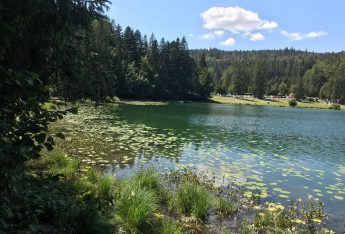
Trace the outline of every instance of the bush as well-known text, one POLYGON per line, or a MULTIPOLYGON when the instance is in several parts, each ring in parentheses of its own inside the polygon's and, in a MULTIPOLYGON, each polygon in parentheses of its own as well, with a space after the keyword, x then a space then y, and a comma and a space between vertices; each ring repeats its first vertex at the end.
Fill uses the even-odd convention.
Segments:
POLYGON ((178 189, 177 194, 176 200, 177 206, 181 211, 182 213, 187 214, 191 214, 195 216, 196 218, 200 219, 204 219, 206 215, 212 204, 212 199, 209 195, 207 190, 202 187, 189 183, 185 183, 178 189))
POLYGON ((333 103, 329 108, 329 109, 340 110, 341 108, 340 104, 336 103, 333 103))
POLYGON ((120 193, 119 197, 116 201, 116 218, 117 222, 123 226, 127 231, 134 233, 140 230, 141 225, 148 222, 150 217, 157 209, 157 200, 156 196, 154 192, 147 189, 134 184, 128 183, 120 193))
POLYGON ((298 103, 297 103, 296 99, 293 99, 289 100, 289 106, 293 107, 297 106, 298 103))

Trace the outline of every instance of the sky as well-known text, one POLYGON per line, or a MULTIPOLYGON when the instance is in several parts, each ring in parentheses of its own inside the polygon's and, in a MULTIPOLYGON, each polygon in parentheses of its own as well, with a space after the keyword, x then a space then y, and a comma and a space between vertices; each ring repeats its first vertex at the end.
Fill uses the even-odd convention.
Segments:
POLYGON ((152 35, 153 32, 158 39, 163 37, 167 40, 173 40, 179 37, 186 37, 190 49, 209 48, 217 48, 225 50, 246 50, 279 49, 294 47, 296 49, 320 52, 345 51, 345 0, 221 0, 111 0, 112 4, 106 15, 124 28, 128 26, 140 30, 142 34, 152 35))

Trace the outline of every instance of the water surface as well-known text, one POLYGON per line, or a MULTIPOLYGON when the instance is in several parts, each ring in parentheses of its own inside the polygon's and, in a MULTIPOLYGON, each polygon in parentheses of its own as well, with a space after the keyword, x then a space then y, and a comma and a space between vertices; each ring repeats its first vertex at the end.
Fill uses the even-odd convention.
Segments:
POLYGON ((158 170, 165 171, 186 168, 210 173, 214 172, 221 183, 231 181, 244 186, 254 194, 261 197, 262 201, 271 200, 287 205, 290 201, 300 198, 304 200, 312 197, 325 203, 329 216, 328 224, 337 231, 343 230, 345 222, 345 115, 344 111, 253 106, 236 106, 212 104, 172 104, 161 106, 112 105, 95 109, 88 107, 81 107, 78 116, 69 116, 59 123, 57 127, 65 132, 67 137, 62 146, 71 154, 82 158, 89 166, 99 166, 109 173, 116 174, 133 171, 142 165, 155 166, 158 170))

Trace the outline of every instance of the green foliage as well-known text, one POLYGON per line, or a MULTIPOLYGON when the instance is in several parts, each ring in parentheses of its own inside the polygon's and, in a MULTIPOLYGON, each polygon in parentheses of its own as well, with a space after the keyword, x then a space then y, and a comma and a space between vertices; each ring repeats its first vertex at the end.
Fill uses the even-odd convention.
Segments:
POLYGON ((211 78, 215 88, 215 92, 224 94, 229 92, 233 94, 242 95, 248 92, 259 97, 263 94, 270 95, 283 95, 288 94, 288 91, 292 92, 297 98, 301 98, 305 96, 319 97, 333 101, 345 102, 344 88, 345 60, 344 53, 317 53, 285 48, 282 50, 240 51, 224 51, 216 49, 205 50, 205 49, 189 51, 195 59, 200 60, 204 55, 207 62, 208 68, 212 71, 211 78), (240 70, 241 72, 235 71, 240 70))
POLYGON ((59 229, 59 232, 70 233, 110 233, 113 228, 111 224, 109 224, 107 220, 101 213, 97 206, 81 201, 76 200, 69 203, 65 210, 61 210, 58 216, 58 221, 62 224, 59 229))
POLYGON ((288 89, 287 85, 283 82, 281 84, 280 82, 279 89, 279 93, 277 94, 282 95, 286 95, 288 91, 288 89))
POLYGON ((255 97, 259 98, 263 98, 263 97, 265 93, 265 89, 267 74, 266 75, 267 65, 262 58, 261 60, 257 60, 254 66, 253 71, 253 76, 250 87, 250 91, 255 97))
POLYGON ((196 218, 200 219, 204 219, 208 211, 211 207, 213 201, 209 194, 208 194, 207 190, 202 187, 195 184, 189 183, 185 183, 178 188, 176 196, 176 204, 182 213, 187 214, 191 214, 195 216, 196 218))
POLYGON ((152 169, 148 169, 150 170, 144 170, 140 171, 133 176, 131 180, 131 184, 132 183, 139 186, 139 187, 147 189, 153 191, 159 196, 163 189, 161 183, 158 172, 152 169))
POLYGON ((127 230, 132 233, 137 232, 140 228, 141 225, 150 221, 150 218, 157 209, 158 207, 157 202, 157 198, 154 192, 147 189, 134 184, 129 183, 121 190, 119 196, 116 201, 116 218, 117 222, 123 226, 127 230))
POLYGON ((183 232, 182 228, 176 224, 176 223, 171 220, 164 220, 162 223, 162 224, 161 228, 160 228, 158 233, 163 234, 182 234, 183 232))
POLYGON ((289 103, 289 106, 293 107, 297 106, 298 103, 297 103, 296 99, 290 99, 288 103, 289 103))
POLYGON ((55 110, 59 108, 53 103, 49 102, 45 102, 42 106, 43 109, 50 110, 55 110))
POLYGON ((78 160, 74 159, 67 158, 65 154, 60 151, 55 150, 51 152, 46 152, 43 156, 42 161, 47 164, 50 169, 50 173, 53 175, 62 175, 66 177, 70 177, 75 175, 79 168, 80 163, 78 160))
POLYGON ((223 198, 221 198, 217 200, 216 205, 217 212, 219 213, 221 217, 226 218, 233 215, 237 213, 238 209, 234 204, 227 200, 223 198))

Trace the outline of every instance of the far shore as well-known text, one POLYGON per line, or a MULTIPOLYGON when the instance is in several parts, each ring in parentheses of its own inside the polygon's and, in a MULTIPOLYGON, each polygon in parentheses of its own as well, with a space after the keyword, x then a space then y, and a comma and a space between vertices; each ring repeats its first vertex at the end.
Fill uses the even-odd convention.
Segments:
MULTIPOLYGON (((286 107, 290 107, 288 101, 291 99, 281 98, 277 98, 270 100, 265 100, 253 98, 242 98, 240 99, 232 97, 212 96, 209 100, 210 102, 222 104, 241 105, 245 105, 266 106, 286 107)), ((293 108, 309 108, 326 109, 330 109, 331 105, 325 102, 310 102, 308 103, 298 102, 297 106, 293 108)), ((345 110, 345 105, 341 105, 341 110, 345 110)))
MULTIPOLYGON (((253 98, 240 98, 242 99, 231 97, 213 96, 202 102, 207 103, 213 103, 233 105, 243 105, 262 106, 285 107, 290 107, 288 103, 289 99, 283 98, 278 98, 271 100, 265 100, 253 98)), ((153 106, 152 105, 158 106, 159 105, 166 105, 174 101, 165 101, 142 100, 118 99, 114 102, 128 105, 153 106)), ((307 108, 326 109, 330 109, 330 104, 323 102, 312 102, 306 103, 298 102, 297 106, 293 108, 307 108)), ((176 101, 174 102, 181 103, 191 102, 192 101, 176 101)), ((345 105, 341 105, 341 110, 345 110, 345 105)))

